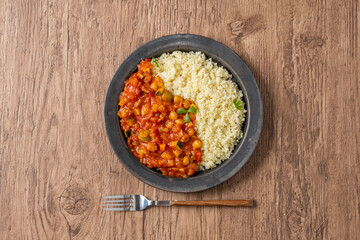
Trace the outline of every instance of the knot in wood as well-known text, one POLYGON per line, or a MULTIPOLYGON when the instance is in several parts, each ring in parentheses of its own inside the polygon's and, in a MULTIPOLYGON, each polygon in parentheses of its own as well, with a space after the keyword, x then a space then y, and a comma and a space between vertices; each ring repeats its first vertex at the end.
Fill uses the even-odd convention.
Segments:
POLYGON ((89 207, 89 205, 90 201, 87 192, 87 190, 78 185, 72 185, 65 189, 60 198, 60 205, 63 210, 72 215, 79 215, 85 212, 89 207))

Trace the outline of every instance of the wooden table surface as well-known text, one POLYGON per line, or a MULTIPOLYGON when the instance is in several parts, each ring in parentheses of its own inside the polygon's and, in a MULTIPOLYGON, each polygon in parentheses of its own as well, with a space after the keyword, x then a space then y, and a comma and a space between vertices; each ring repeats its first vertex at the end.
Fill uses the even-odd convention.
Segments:
POLYGON ((275 239, 360 239, 360 78, 360 5, 358 1, 286 1, 241 0, 214 1, 129 1, 65 1, 47 0, 33 1, 5 0, 0 2, 0 144, 0 239, 275 239), (264 106, 264 124, 260 141, 248 163, 229 181, 212 189, 197 193, 171 193, 154 188, 136 179, 120 163, 112 150, 105 134, 103 113, 104 99, 108 85, 115 71, 126 57, 139 46, 157 37, 177 33, 192 33, 210 37, 226 45, 239 54, 253 72, 262 94, 264 106), (101 196, 125 193, 142 194, 152 199, 165 200, 237 199, 254 198, 258 202, 255 208, 205 207, 171 207, 153 208, 143 212, 105 212, 100 209, 101 196))

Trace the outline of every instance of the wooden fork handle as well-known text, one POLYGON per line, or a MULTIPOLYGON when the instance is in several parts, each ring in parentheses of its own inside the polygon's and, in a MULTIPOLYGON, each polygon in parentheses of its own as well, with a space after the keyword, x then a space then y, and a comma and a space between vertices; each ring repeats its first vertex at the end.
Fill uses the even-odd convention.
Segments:
POLYGON ((177 205, 182 206, 235 206, 252 207, 254 202, 253 200, 249 199, 246 199, 242 200, 209 200, 189 201, 180 201, 174 200, 176 201, 170 201, 170 205, 173 206, 177 205))

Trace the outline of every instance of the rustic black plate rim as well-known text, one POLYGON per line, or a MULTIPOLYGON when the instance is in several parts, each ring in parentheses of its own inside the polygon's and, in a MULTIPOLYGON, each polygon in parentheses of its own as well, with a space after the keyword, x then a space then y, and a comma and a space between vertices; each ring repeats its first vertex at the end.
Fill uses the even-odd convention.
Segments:
POLYGON ((227 180, 237 173, 248 160, 253 152, 259 139, 261 131, 263 119, 263 107, 260 92, 256 82, 250 70, 238 55, 226 46, 212 39, 198 35, 188 34, 176 34, 158 38, 147 43, 135 50, 129 57, 125 59, 116 72, 109 86, 105 99, 104 116, 106 132, 110 143, 117 156, 126 169, 143 182, 160 189, 176 192, 193 192, 205 190, 213 187, 227 180), (230 71, 233 76, 233 81, 236 82, 243 92, 247 110, 246 119, 246 123, 243 130, 244 134, 243 138, 237 145, 231 157, 220 165, 213 169, 205 171, 196 176, 185 179, 181 179, 171 178, 158 174, 141 164, 131 152, 127 146, 122 132, 120 128, 119 121, 117 116, 119 95, 123 89, 124 82, 129 76, 131 72, 136 70, 136 66, 142 59, 160 55, 165 52, 171 52, 175 50, 190 51, 201 51, 223 66, 230 71))

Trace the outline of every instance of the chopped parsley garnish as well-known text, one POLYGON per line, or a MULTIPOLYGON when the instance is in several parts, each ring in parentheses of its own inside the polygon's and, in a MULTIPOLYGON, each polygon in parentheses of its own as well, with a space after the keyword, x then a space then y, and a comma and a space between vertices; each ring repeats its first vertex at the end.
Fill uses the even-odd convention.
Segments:
POLYGON ((183 108, 179 108, 177 111, 178 114, 182 114, 187 113, 187 110, 183 108))
POLYGON ((234 99, 233 102, 235 106, 238 110, 242 110, 243 108, 243 102, 240 100, 234 99))
POLYGON ((190 121, 189 113, 187 112, 185 116, 185 120, 184 121, 185 123, 189 123, 190 121))
POLYGON ((160 67, 158 63, 158 58, 152 58, 151 62, 156 63, 154 64, 158 67, 160 67))
POLYGON ((178 114, 184 114, 186 113, 184 121, 185 123, 189 123, 191 120, 189 114, 189 112, 195 114, 196 114, 197 110, 194 106, 192 106, 187 110, 183 108, 179 108, 177 111, 178 114))
POLYGON ((188 112, 195 114, 196 114, 197 111, 195 107, 193 106, 191 106, 188 110, 188 112))

